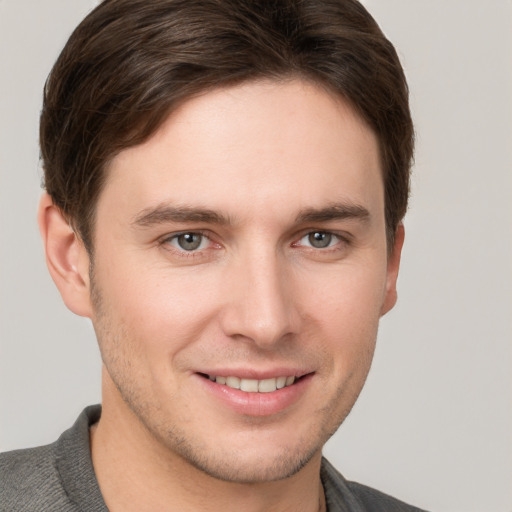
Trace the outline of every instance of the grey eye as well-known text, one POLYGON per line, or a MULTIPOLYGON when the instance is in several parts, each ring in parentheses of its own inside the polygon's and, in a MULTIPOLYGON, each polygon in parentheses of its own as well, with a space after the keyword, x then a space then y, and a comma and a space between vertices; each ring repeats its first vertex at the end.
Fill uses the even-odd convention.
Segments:
POLYGON ((186 251, 193 251, 198 249, 201 247, 203 240, 203 235, 196 233, 185 233, 178 235, 175 239, 178 247, 186 251))
POLYGON ((326 232, 322 232, 313 232, 307 235, 309 243, 312 247, 322 249, 320 248, 325 248, 330 246, 332 242, 333 236, 331 233, 326 232))

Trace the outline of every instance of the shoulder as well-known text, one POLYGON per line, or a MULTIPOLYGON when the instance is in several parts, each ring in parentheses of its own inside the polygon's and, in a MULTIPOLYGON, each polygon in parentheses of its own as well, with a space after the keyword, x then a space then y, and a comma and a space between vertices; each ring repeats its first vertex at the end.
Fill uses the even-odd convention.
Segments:
POLYGON ((347 482, 350 489, 364 505, 364 510, 383 512, 425 512, 421 509, 407 504, 386 494, 374 489, 360 484, 356 482, 347 482))
POLYGON ((405 503, 384 493, 356 482, 347 481, 325 458, 322 462, 321 474, 329 512, 424 512, 423 510, 405 503))
POLYGON ((45 446, 12 451, 0 454, 0 501, 2 505, 2 510, 9 511, 22 510, 26 511, 47 510, 74 510, 68 500, 62 486, 56 465, 55 444, 45 446))
POLYGON ((74 425, 63 433, 55 443, 44 446, 7 452, 0 454, 0 503, 2 512, 41 512, 75 512, 85 510, 107 512, 94 474, 89 447, 89 426, 98 420, 101 413, 101 406, 89 406, 81 413, 74 425))

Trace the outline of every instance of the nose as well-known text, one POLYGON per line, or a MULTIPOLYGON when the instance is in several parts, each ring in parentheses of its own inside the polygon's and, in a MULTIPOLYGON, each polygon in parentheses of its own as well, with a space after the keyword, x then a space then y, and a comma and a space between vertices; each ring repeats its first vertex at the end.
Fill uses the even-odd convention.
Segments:
POLYGON ((293 282, 290 278, 292 272, 273 250, 265 254, 261 254, 242 259, 230 268, 226 277, 226 301, 222 316, 222 328, 225 334, 233 338, 252 343, 264 350, 270 350, 289 336, 299 332, 300 316, 297 306, 298 297, 294 292, 293 282))

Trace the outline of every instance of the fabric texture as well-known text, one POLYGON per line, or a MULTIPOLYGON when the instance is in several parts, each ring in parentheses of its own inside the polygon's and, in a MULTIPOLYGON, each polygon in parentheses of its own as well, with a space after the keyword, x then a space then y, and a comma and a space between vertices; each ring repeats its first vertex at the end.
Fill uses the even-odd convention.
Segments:
MULTIPOLYGON (((0 512, 79 512, 108 512, 94 473, 89 446, 89 426, 97 422, 101 414, 101 406, 97 405, 85 409, 71 428, 63 433, 55 443, 45 446, 8 452, 0 454, 0 512)), ((346 480, 327 460, 322 459, 321 476, 326 498, 328 512, 423 512, 419 509, 408 505, 371 488, 346 480)))

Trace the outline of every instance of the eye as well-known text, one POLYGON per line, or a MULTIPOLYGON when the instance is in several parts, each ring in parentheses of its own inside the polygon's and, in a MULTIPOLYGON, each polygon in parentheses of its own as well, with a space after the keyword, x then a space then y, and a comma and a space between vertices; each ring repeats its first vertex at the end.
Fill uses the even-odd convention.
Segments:
POLYGON ((318 249, 323 249, 331 247, 335 245, 340 241, 339 237, 330 232, 322 231, 315 231, 307 234, 300 239, 299 244, 305 246, 309 246, 318 249))
POLYGON ((210 242, 208 238, 204 235, 200 233, 194 232, 186 232, 184 233, 176 234, 166 240, 167 243, 176 249, 183 251, 189 252, 201 250, 206 248, 210 242))

